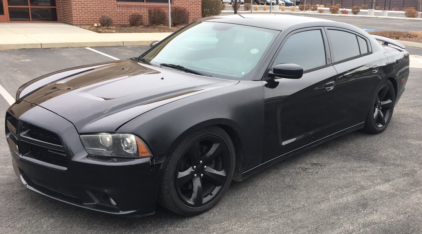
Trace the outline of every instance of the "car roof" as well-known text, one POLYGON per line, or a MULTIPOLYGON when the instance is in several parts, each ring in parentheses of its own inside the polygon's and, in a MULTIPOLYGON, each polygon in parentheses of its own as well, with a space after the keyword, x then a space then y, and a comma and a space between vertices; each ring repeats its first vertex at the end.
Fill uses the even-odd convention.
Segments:
POLYGON ((366 35, 363 30, 351 25, 334 21, 302 16, 300 15, 296 16, 292 15, 276 14, 242 14, 244 15, 236 14, 238 15, 219 16, 215 16, 201 19, 200 21, 205 22, 213 22, 228 23, 249 26, 257 27, 281 31, 293 28, 300 28, 318 26, 325 26, 340 27, 351 30, 359 32, 366 35))

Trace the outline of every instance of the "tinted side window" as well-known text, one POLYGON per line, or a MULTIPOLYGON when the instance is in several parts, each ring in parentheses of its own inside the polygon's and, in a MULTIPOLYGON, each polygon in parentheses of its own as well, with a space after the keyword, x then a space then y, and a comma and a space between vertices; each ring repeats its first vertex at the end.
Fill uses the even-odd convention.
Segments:
POLYGON ((362 39, 364 38, 358 37, 358 40, 360 48, 361 54, 365 54, 368 53, 368 46, 366 40, 362 39))
POLYGON ((310 31, 300 32, 289 37, 285 44, 284 44, 275 61, 274 65, 284 63, 292 63, 297 64, 303 67, 304 71, 312 69, 326 65, 326 60, 325 49, 323 40, 322 35, 320 30, 312 30, 310 31))
POLYGON ((360 55, 360 49, 359 51, 358 41, 355 34, 350 33, 342 31, 334 30, 328 30, 328 35, 330 40, 330 44, 332 49, 333 56, 333 60, 334 62, 338 62, 347 59, 360 55))

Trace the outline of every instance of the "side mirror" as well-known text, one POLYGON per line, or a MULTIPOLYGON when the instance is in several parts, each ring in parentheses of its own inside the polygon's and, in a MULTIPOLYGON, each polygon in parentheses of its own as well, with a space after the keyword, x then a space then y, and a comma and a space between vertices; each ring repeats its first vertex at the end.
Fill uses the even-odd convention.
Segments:
POLYGON ((299 65, 290 63, 288 64, 278 64, 273 67, 273 69, 272 73, 270 73, 275 79, 279 78, 296 79, 300 79, 303 75, 303 68, 299 65))
POLYGON ((160 41, 155 41, 151 43, 150 46, 151 47, 155 47, 159 42, 160 41))

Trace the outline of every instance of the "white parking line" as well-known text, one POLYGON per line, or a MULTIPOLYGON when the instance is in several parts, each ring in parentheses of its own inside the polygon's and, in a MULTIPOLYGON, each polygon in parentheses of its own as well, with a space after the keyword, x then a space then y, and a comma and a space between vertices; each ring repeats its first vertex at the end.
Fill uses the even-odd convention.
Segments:
POLYGON ((416 60, 422 64, 422 59, 420 59, 416 58, 416 60))
POLYGON ((0 95, 4 97, 4 99, 9 103, 7 104, 12 105, 15 101, 15 100, 12 95, 10 95, 0 84, 0 95))
POLYGON ((117 58, 107 54, 101 52, 96 50, 89 47, 86 47, 86 49, 102 55, 110 58, 116 60, 121 60, 117 58))

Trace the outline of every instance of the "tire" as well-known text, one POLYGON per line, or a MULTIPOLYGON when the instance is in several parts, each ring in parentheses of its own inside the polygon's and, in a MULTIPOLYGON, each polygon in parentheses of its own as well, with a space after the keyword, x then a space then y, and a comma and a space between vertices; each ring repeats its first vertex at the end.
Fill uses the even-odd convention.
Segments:
POLYGON ((184 139, 167 161, 163 170, 163 177, 159 195, 159 203, 169 210, 181 215, 188 216, 198 215, 214 207, 227 191, 229 187, 233 177, 235 165, 235 152, 233 144, 230 138, 226 132, 220 128, 216 127, 211 127, 197 131, 184 139))
POLYGON ((374 134, 378 134, 383 132, 388 126, 391 120, 393 115, 396 98, 394 87, 390 81, 384 80, 378 87, 374 98, 371 107, 371 109, 368 114, 365 122, 365 126, 363 130, 368 133, 374 134))

